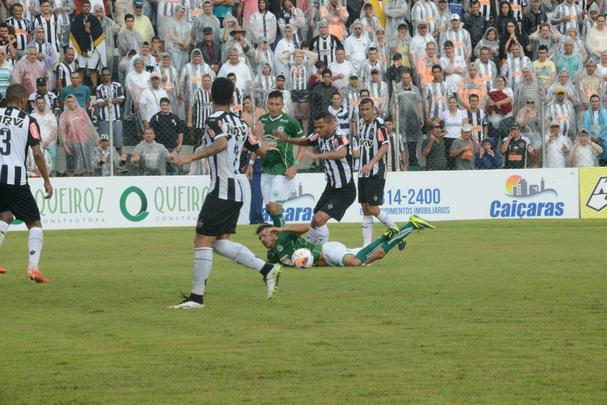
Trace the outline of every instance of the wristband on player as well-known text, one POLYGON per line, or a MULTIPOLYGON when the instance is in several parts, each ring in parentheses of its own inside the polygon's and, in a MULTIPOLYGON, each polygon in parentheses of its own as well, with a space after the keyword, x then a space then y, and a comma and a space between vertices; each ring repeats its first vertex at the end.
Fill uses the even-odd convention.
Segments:
POLYGON ((251 160, 253 159, 249 160, 249 165, 254 165, 255 161, 256 160, 251 160))
POLYGON ((294 160, 294 165, 299 165, 300 163, 300 161, 298 160, 294 160))

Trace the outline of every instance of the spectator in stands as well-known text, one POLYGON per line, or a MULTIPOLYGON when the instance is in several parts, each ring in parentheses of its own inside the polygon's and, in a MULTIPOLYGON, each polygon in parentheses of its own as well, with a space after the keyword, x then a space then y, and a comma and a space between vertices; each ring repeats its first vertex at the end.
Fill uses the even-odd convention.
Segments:
POLYGON ((88 109, 90 105, 91 97, 91 92, 89 87, 82 84, 83 80, 82 71, 75 71, 70 74, 70 80, 71 82, 69 86, 63 88, 59 96, 60 106, 61 107, 69 95, 73 95, 76 99, 78 103, 81 108, 88 109))
POLYGON ((488 124, 486 118, 485 110, 480 108, 479 109, 480 97, 476 94, 470 94, 468 97, 468 103, 470 107, 467 110, 467 122, 471 125, 473 129, 472 134, 474 139, 478 142, 487 137, 488 131, 488 124))
POLYGON ((12 76, 12 82, 15 83, 21 84, 25 87, 27 94, 33 93, 36 89, 36 80, 39 78, 46 78, 48 74, 45 64, 38 59, 38 52, 36 46, 32 44, 33 45, 27 46, 26 55, 19 60, 15 65, 12 76))
POLYGON ((155 141, 155 133, 154 128, 150 127, 145 129, 144 138, 135 148, 131 157, 131 163, 138 168, 138 175, 167 175, 166 170, 170 163, 170 154, 164 145, 160 144, 155 141))
POLYGON ((607 162, 607 111, 601 103, 599 95, 593 94, 590 99, 590 108, 584 113, 583 120, 583 128, 590 134, 592 142, 600 146, 604 150, 598 157, 600 166, 604 166, 607 162))
POLYGON ((566 167, 572 147, 570 139, 566 136, 561 135, 558 127, 559 121, 554 121, 550 126, 549 134, 545 138, 545 156, 544 167, 551 168, 562 168, 566 167))
MULTIPOLYGON (((215 44, 219 44, 219 36, 221 25, 220 21, 213 13, 213 2, 210 0, 204 0, 202 4, 202 13, 195 18, 192 24, 191 33, 191 39, 196 48, 200 47, 197 44, 206 40, 206 32, 210 31, 212 36, 212 40, 215 44)), ((212 63, 207 61, 208 65, 212 63)), ((248 22, 248 19, 244 20, 248 22)))
POLYGON ((531 6, 528 11, 528 12, 523 15, 522 26, 522 34, 528 36, 528 37, 539 29, 540 24, 546 23, 548 18, 546 13, 542 6, 542 0, 531 0, 531 6))
POLYGON ((142 41, 150 42, 154 34, 154 29, 152 23, 146 14, 144 16, 143 9, 143 0, 133 0, 134 14, 134 25, 133 29, 138 33, 142 41))
POLYGON ((578 92, 573 83, 570 79, 570 76, 567 70, 564 69, 560 71, 558 77, 558 81, 554 83, 546 90, 547 97, 548 102, 554 101, 556 94, 556 89, 563 88, 565 91, 565 99, 573 105, 576 105, 578 101, 578 92))
POLYGON ((398 113, 400 139, 407 148, 409 152, 407 160, 407 166, 418 166, 416 153, 417 149, 417 144, 421 138, 424 124, 423 100, 418 88, 413 84, 411 72, 406 71, 401 74, 401 81, 397 86, 395 92, 396 102, 396 106, 398 113))
POLYGON ((371 71, 376 70, 380 73, 380 80, 383 80, 386 67, 383 63, 379 61, 378 56, 378 50, 372 45, 367 51, 368 58, 363 62, 358 71, 359 77, 363 84, 365 85, 371 81, 371 71))
POLYGON ((481 47, 479 55, 479 59, 475 62, 477 65, 480 77, 485 86, 486 92, 487 93, 493 88, 495 87, 495 80, 498 74, 498 70, 494 61, 490 59, 491 53, 490 49, 487 47, 481 47))
POLYGON ((579 134, 578 139, 574 142, 573 149, 571 153, 571 162, 573 167, 591 167, 599 165, 597 157, 602 154, 603 154, 604 150, 601 146, 591 140, 588 131, 582 129, 579 134))
POLYGON ((514 107, 514 114, 517 114, 521 109, 525 107, 526 103, 529 98, 533 98, 539 106, 542 92, 538 83, 533 76, 533 70, 532 66, 523 66, 522 71, 523 74, 522 81, 515 85, 513 100, 515 100, 514 107))
POLYGON ((449 151, 449 156, 454 159, 454 166, 455 170, 474 170, 475 168, 476 157, 479 153, 479 144, 472 138, 472 126, 467 123, 462 126, 461 132, 461 136, 453 141, 449 151))
POLYGON ((538 54, 539 47, 543 45, 547 47, 548 51, 548 57, 552 59, 555 55, 558 50, 558 41, 561 36, 557 31, 552 29, 549 23, 544 23, 539 26, 539 31, 534 33, 530 37, 532 44, 532 56, 536 57, 538 54))
POLYGON ((469 97, 472 95, 476 95, 482 102, 481 108, 484 109, 484 105, 486 98, 486 87, 482 79, 478 74, 478 66, 473 61, 468 68, 468 74, 460 81, 457 92, 457 96, 460 104, 466 109, 470 109, 469 97))
POLYGON ((602 79, 596 74, 597 66, 596 62, 591 57, 587 62, 585 71, 580 74, 577 80, 576 85, 578 92, 578 99, 581 104, 580 106, 582 111, 587 110, 590 106, 590 97, 601 92, 603 85, 602 79))
POLYGON ((529 140, 530 145, 531 145, 536 153, 530 156, 528 167, 538 167, 543 143, 542 138, 542 131, 541 118, 537 106, 536 98, 532 96, 526 99, 525 107, 520 108, 516 118, 516 122, 519 126, 523 137, 529 140))
POLYGON ((109 139, 109 135, 105 134, 101 134, 99 137, 99 146, 94 149, 93 156, 93 169, 94 167, 93 175, 98 176, 109 176, 111 172, 110 158, 114 160, 114 173, 119 171, 124 172, 126 164, 127 157, 126 153, 121 154, 117 153, 111 153, 109 139))
POLYGON ((483 140, 477 156, 476 157, 476 168, 482 170, 497 169, 501 168, 502 163, 500 154, 495 150, 495 142, 492 138, 488 138, 483 140))
POLYGON ((536 78, 544 93, 550 85, 555 81, 556 77, 556 68, 555 63, 548 58, 548 47, 545 45, 540 45, 537 52, 539 58, 532 63, 533 70, 536 78))
MULTIPOLYGON (((395 124, 391 116, 388 116, 384 121, 389 147, 386 156, 386 167, 388 171, 407 171, 409 166, 407 150, 404 145, 404 141, 402 137, 397 137, 395 130, 395 124)), ((416 152, 414 149, 413 153, 415 157, 416 152)))
POLYGON ((587 32, 586 39, 586 48, 590 54, 590 55, 597 59, 600 58, 601 54, 607 47, 607 30, 605 26, 606 22, 606 15, 601 15, 596 18, 596 25, 587 32))
POLYGON ((479 42, 477 44, 474 50, 475 57, 481 57, 481 50, 484 48, 488 48, 488 52, 487 59, 491 59, 494 63, 497 63, 499 55, 500 45, 498 36, 497 31, 495 27, 487 28, 479 42))
POLYGON ((321 6, 319 12, 320 18, 327 21, 330 34, 335 37, 340 41, 344 41, 346 34, 346 29, 345 24, 348 19, 349 15, 347 8, 342 5, 340 0, 329 0, 321 6))
POLYGON ((527 167, 528 156, 534 152, 533 148, 530 144, 528 140, 522 137, 519 126, 516 123, 511 126, 508 136, 503 141, 500 148, 500 152, 504 155, 504 168, 511 169, 522 169, 527 167))
POLYGON ((507 133, 512 124, 513 116, 513 92, 511 88, 507 86, 507 80, 505 76, 501 75, 496 78, 496 87, 488 93, 487 108, 487 118, 490 124, 489 132, 489 136, 498 139, 502 139, 507 133))
POLYGON ((145 126, 147 127, 153 116, 159 112, 161 100, 166 98, 170 102, 167 92, 160 86, 161 79, 159 72, 152 72, 150 75, 150 85, 142 93, 140 97, 139 104, 141 115, 145 126))
POLYGON ((531 67, 532 66, 531 61, 528 57, 523 54, 522 47, 518 42, 511 42, 509 48, 509 52, 501 68, 501 74, 507 77, 509 84, 513 87, 517 84, 522 81, 522 68, 526 66, 531 67))
POLYGON ((367 86, 371 98, 374 102, 376 110, 379 116, 383 118, 388 114, 389 110, 389 90, 387 84, 381 80, 381 72, 377 69, 371 69, 371 79, 367 86))
POLYGON ((463 21, 465 29, 469 32, 471 44, 471 49, 475 49, 476 46, 482 38, 484 33, 485 33, 487 22, 486 18, 480 13, 481 6, 478 0, 472 0, 469 4, 468 8, 468 12, 464 16, 463 21))
POLYGON ((444 128, 446 129, 446 133, 444 136, 446 151, 448 154, 448 159, 449 167, 452 168, 454 164, 454 157, 449 154, 453 142, 461 136, 463 126, 467 120, 467 115, 466 111, 458 108, 457 100, 454 96, 448 98, 448 109, 440 114, 439 118, 444 124, 444 128))
MULTIPOLYGON (((185 124, 175 113, 171 112, 170 100, 166 97, 160 98, 160 111, 153 116, 150 120, 149 125, 157 135, 158 143, 162 144, 169 152, 174 152, 178 154, 181 152, 186 127, 185 124)), ((170 175, 178 174, 178 168, 167 161, 166 174, 170 175)))
POLYGON ((78 105, 78 101, 74 95, 70 94, 65 99, 65 108, 59 119, 59 125, 62 144, 66 155, 67 175, 75 175, 90 176, 93 172, 92 158, 93 148, 97 145, 98 139, 97 132, 90 119, 86 111, 78 105))
POLYGON ((467 30, 462 27, 459 14, 453 13, 450 18, 450 27, 441 36, 441 44, 445 44, 446 41, 451 41, 453 45, 454 54, 459 57, 463 58, 465 61, 469 60, 472 53, 472 50, 470 34, 467 30))
POLYGON ((49 92, 46 78, 38 78, 36 81, 36 91, 29 95, 28 99, 29 103, 29 111, 33 111, 35 108, 35 103, 36 99, 40 96, 44 98, 47 103, 47 107, 48 111, 54 112, 57 107, 57 96, 53 92, 49 92))
POLYGON ((499 38, 508 38, 507 33, 507 25, 510 21, 516 25, 519 23, 514 16, 511 3, 508 1, 504 0, 500 2, 499 9, 499 14, 494 20, 492 24, 497 30, 499 38))
POLYGON ((348 59, 347 61, 345 55, 345 51, 343 48, 339 48, 335 51, 336 59, 334 62, 330 63, 328 67, 334 75, 334 80, 333 85, 340 91, 345 88, 348 83, 349 77, 353 74, 357 74, 356 70, 353 65, 348 59))
POLYGON ((178 71, 181 71, 183 67, 188 61, 188 55, 190 47, 190 28, 185 15, 185 8, 179 4, 175 6, 175 15, 170 20, 170 25, 167 29, 167 36, 165 44, 167 50, 170 54, 174 65, 178 71))
POLYGON ((237 48, 231 48, 228 52, 228 61, 222 65, 218 74, 218 77, 226 77, 230 73, 234 73, 236 77, 236 80, 239 91, 244 93, 248 93, 252 80, 251 71, 248 65, 239 59, 239 52, 237 48))
MULTIPOLYGON (((332 72, 328 69, 323 71, 321 84, 314 87, 310 96, 310 118, 308 130, 313 127, 313 119, 319 112, 326 111, 331 103, 331 98, 333 94, 338 93, 338 91, 332 84, 332 72)), ((308 135, 305 131, 303 135, 308 135)))
POLYGON ((448 168, 447 157, 446 159, 447 152, 446 145, 443 138, 445 133, 442 122, 436 119, 432 124, 432 129, 427 138, 423 141, 421 153, 426 159, 426 170, 430 171, 441 170, 447 170, 448 168))
POLYGON ((279 29, 277 39, 282 37, 284 30, 287 25, 290 25, 293 31, 294 40, 298 45, 304 40, 303 30, 306 24, 306 20, 303 11, 295 5, 295 1, 287 0, 282 0, 282 8, 276 16, 279 29))
POLYGON ((443 55, 440 59, 440 63, 445 75, 445 80, 450 94, 456 94, 458 90, 460 81, 461 81, 466 71, 467 67, 465 58, 454 53, 453 41, 449 41, 444 42, 443 49, 443 55))
POLYGON ((125 14, 125 23, 118 35, 118 49, 121 56, 125 56, 129 51, 134 50, 138 50, 140 47, 142 42, 141 36, 138 32, 134 30, 135 18, 132 14, 125 14))
POLYGON ((568 136, 573 139, 577 135, 576 124, 576 116, 573 105, 570 101, 565 98, 566 89, 563 87, 558 87, 555 92, 556 92, 555 100, 547 106, 545 116, 545 118, 551 122, 555 121, 559 123, 559 128, 560 134, 568 136))
POLYGON ((555 61, 556 69, 560 72, 565 70, 569 73, 569 77, 575 77, 578 72, 583 68, 583 64, 582 59, 578 53, 574 53, 574 43, 572 39, 566 38, 564 42, 564 53, 560 53, 556 56, 555 61))
POLYGON ((98 128, 100 134, 109 134, 109 125, 112 124, 113 144, 119 154, 122 154, 122 149, 124 141, 123 132, 123 124, 121 107, 125 101, 125 94, 122 86, 118 83, 112 81, 111 72, 109 68, 103 68, 101 71, 102 84, 99 85, 96 90, 96 104, 99 108, 98 113, 98 128), (110 117, 110 108, 112 109, 110 117))
POLYGON ((278 29, 276 16, 272 12, 268 10, 268 4, 266 0, 258 0, 258 10, 252 14, 248 21, 248 30, 247 35, 251 41, 256 41, 261 37, 265 38, 269 44, 274 44, 277 37, 277 31, 278 29))
POLYGON ((346 52, 346 57, 353 65, 358 72, 367 57, 367 49, 370 47, 371 43, 367 35, 363 35, 362 28, 362 24, 357 20, 351 25, 352 34, 345 39, 344 44, 344 48, 346 52))
POLYGON ((49 164, 48 171, 51 176, 55 176, 57 148, 57 120, 52 111, 48 108, 46 99, 42 96, 37 96, 35 102, 35 108, 31 115, 35 118, 40 128, 41 146, 46 158, 47 164, 49 164))
POLYGON ((0 95, 4 96, 8 87, 11 83, 11 79, 13 72, 13 66, 10 61, 6 57, 6 51, 4 47, 0 46, 0 95))

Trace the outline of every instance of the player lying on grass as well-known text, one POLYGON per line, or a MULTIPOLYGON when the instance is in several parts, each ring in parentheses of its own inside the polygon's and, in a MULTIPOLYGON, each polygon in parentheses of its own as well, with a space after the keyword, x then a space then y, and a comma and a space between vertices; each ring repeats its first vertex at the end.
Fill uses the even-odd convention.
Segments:
POLYGON ((261 243, 268 249, 267 258, 267 263, 280 263, 287 266, 293 266, 291 258, 295 251, 302 248, 310 249, 314 259, 314 266, 321 267, 325 266, 344 267, 358 267, 381 259, 393 248, 405 239, 412 231, 427 228, 431 229, 435 227, 419 217, 411 216, 409 222, 399 228, 399 232, 389 239, 385 234, 361 248, 351 249, 339 242, 329 242, 322 244, 313 244, 302 237, 311 227, 307 224, 295 224, 277 227, 267 224, 260 225, 256 232, 261 243))

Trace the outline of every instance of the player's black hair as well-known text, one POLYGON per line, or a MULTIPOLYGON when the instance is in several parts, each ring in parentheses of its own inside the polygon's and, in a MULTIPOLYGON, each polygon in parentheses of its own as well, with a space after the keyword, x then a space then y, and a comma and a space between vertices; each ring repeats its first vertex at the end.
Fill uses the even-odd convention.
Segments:
POLYGON ((364 98, 360 101, 360 105, 366 104, 370 104, 372 108, 373 106, 374 108, 374 101, 370 98, 364 98))
POLYGON ((334 120, 334 116, 330 113, 327 111, 322 111, 320 112, 314 116, 314 120, 322 120, 328 123, 332 123, 334 120))
POLYGON ((226 106, 231 104, 233 99, 234 88, 234 84, 229 79, 225 78, 216 78, 212 84, 211 91, 211 96, 214 104, 222 106, 226 106))
POLYGON ((25 87, 20 84, 13 84, 8 87, 6 91, 5 98, 7 104, 19 103, 25 98, 27 98, 27 93, 25 87))
POLYGON ((273 90, 275 91, 271 91, 267 96, 268 100, 271 98, 280 98, 283 102, 284 100, 284 99, 283 95, 281 91, 273 90))
POLYGON ((258 235, 265 229, 274 227, 273 226, 273 225, 266 223, 262 223, 264 224, 260 224, 256 229, 256 234, 258 235))

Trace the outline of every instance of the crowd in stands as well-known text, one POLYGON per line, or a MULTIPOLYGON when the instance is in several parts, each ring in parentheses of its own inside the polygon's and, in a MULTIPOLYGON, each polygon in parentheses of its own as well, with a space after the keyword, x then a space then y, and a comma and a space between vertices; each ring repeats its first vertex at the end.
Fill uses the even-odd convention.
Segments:
POLYGON ((358 105, 363 98, 372 98, 378 117, 384 119, 391 143, 387 159, 389 170, 451 170, 548 167, 607 166, 607 50, 606 5, 604 0, 518 0, 507 1, 351 0, 123 0, 7 0, 0 8, 0 94, 12 83, 21 83, 31 95, 29 109, 40 125, 43 149, 52 175, 106 175, 123 173, 153 175, 207 173, 205 161, 186 170, 169 164, 170 154, 201 147, 205 120, 211 113, 210 87, 215 77, 226 77, 235 83, 233 110, 253 126, 266 109, 267 93, 277 90, 283 94, 286 112, 300 121, 305 134, 313 132, 313 116, 326 110, 333 114, 340 130, 348 135, 352 149, 357 147, 358 105))

